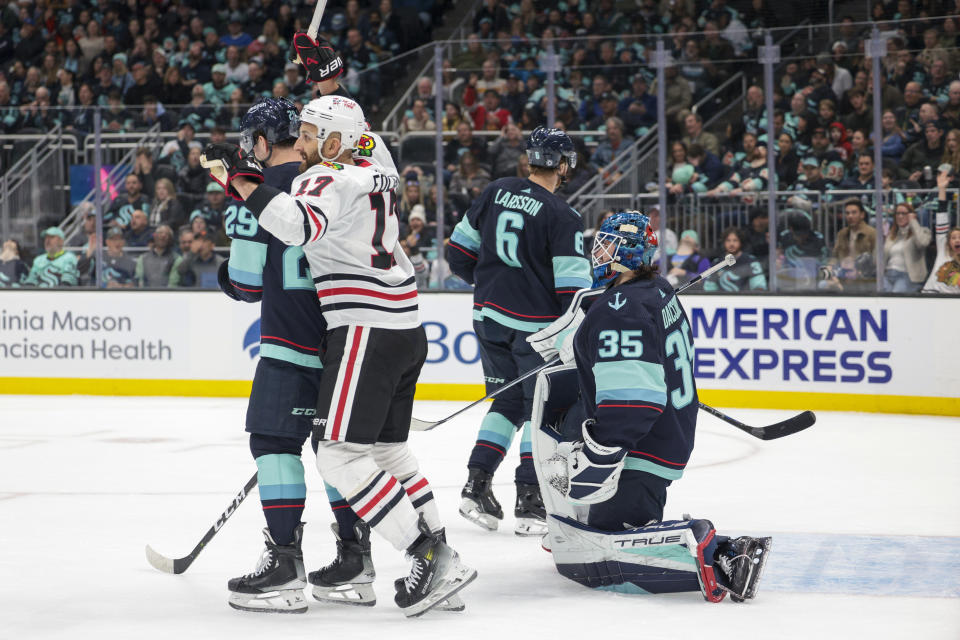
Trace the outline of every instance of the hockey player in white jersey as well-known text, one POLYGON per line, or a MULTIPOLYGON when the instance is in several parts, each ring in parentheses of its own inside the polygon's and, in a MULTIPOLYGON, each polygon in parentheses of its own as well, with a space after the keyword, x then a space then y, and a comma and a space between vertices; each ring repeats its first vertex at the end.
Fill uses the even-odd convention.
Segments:
POLYGON ((302 126, 296 146, 304 160, 301 175, 293 181, 292 196, 263 184, 256 161, 222 145, 207 147, 207 159, 222 160, 221 177, 232 195, 243 199, 263 227, 288 245, 303 245, 329 331, 313 437, 319 471, 363 520, 412 560, 411 574, 395 582, 395 600, 407 616, 419 616, 459 591, 476 577, 476 571, 462 564, 457 553, 447 545, 430 489, 406 443, 416 382, 426 356, 426 340, 419 316, 413 268, 399 246, 396 194, 398 175, 354 161, 353 155, 366 129, 362 110, 354 101, 340 96, 325 96, 309 102, 301 114, 302 126))

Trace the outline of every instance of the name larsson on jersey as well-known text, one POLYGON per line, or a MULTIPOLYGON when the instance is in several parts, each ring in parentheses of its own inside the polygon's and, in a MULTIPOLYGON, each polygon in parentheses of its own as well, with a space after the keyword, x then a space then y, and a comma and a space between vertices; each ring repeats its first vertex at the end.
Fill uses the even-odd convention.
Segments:
POLYGON ((119 342, 105 338, 94 337, 87 342, 54 341, 49 339, 52 331, 57 338, 67 337, 73 333, 133 333, 133 321, 129 316, 91 315, 76 314, 72 311, 51 311, 49 315, 30 313, 27 309, 18 314, 5 310, 0 310, 0 359, 51 360, 132 360, 147 361, 172 360, 172 348, 161 339, 154 340, 140 339, 135 342, 119 342))
POLYGON ((517 195, 499 188, 494 198, 494 202, 501 205, 504 209, 516 211, 521 211, 535 217, 542 207, 544 203, 538 199, 522 195, 517 195))

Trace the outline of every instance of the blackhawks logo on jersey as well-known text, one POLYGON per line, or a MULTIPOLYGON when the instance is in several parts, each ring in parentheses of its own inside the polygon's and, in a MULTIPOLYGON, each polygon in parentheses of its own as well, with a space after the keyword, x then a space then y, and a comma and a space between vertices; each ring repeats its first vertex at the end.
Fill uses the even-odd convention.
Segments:
POLYGON ((343 170, 343 164, 329 161, 322 161, 318 164, 339 171, 343 170))
POLYGON ((364 157, 370 157, 373 155, 373 151, 376 144, 375 140, 369 134, 363 134, 360 139, 357 146, 357 155, 364 157))

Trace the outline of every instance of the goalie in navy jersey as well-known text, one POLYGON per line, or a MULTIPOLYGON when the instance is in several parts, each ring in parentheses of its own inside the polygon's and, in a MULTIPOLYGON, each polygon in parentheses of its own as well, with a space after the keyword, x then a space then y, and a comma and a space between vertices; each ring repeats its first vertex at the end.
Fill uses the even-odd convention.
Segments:
POLYGON ((545 357, 558 352, 563 362, 538 375, 533 415, 535 457, 548 516, 549 532, 545 540, 562 575, 590 587, 629 593, 700 591, 708 601, 720 602, 728 591, 736 601, 752 598, 770 547, 770 538, 729 538, 717 535, 710 520, 685 517, 680 521, 662 521, 668 486, 682 476, 694 445, 699 400, 693 373, 694 350, 689 320, 672 287, 651 264, 658 242, 646 216, 638 212, 619 212, 604 222, 596 236, 592 251, 595 285, 608 287, 579 318, 570 313, 530 340, 548 341, 552 350, 534 345, 545 357))
MULTIPOLYGON (((563 131, 541 127, 532 132, 526 144, 531 173, 529 178, 504 177, 489 184, 454 229, 446 253, 451 270, 474 287, 473 319, 488 393, 542 363, 525 338, 549 324, 563 312, 576 290, 590 285, 590 267, 583 253, 583 222, 579 214, 554 193, 577 160, 573 143, 563 131)), ((515 475, 517 493, 515 534, 540 536, 545 531, 544 512, 531 454, 530 417, 534 385, 532 378, 496 396, 480 427, 478 437, 468 462, 468 480, 461 493, 460 515, 483 527, 494 531, 504 514, 491 489, 493 475, 511 445, 517 431, 522 430, 519 465, 515 475)))

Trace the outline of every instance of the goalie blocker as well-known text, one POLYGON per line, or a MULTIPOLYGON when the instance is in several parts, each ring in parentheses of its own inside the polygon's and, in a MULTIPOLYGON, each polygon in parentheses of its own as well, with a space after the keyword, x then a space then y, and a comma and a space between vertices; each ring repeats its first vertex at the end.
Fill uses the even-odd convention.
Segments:
MULTIPOLYGON (((718 535, 709 519, 691 519, 651 522, 617 531, 604 530, 587 524, 592 507, 576 496, 576 473, 583 474, 583 458, 579 457, 579 469, 572 466, 569 457, 579 449, 569 443, 590 433, 581 427, 583 420, 581 404, 576 402, 578 391, 575 365, 557 365, 541 372, 537 380, 532 415, 534 461, 547 514, 548 533, 544 538, 544 547, 550 550, 560 574, 586 587, 628 594, 651 594, 699 591, 708 602, 721 602, 728 591, 736 602, 753 598, 771 545, 771 538, 730 538, 718 535)), ((650 510, 662 512, 663 502, 654 497, 648 506, 650 510)), ((634 469, 633 475, 649 476, 658 487, 661 479, 634 469)), ((623 513, 620 522, 629 523, 635 514, 623 513)), ((634 488, 639 491, 646 490, 642 483, 634 488)))

